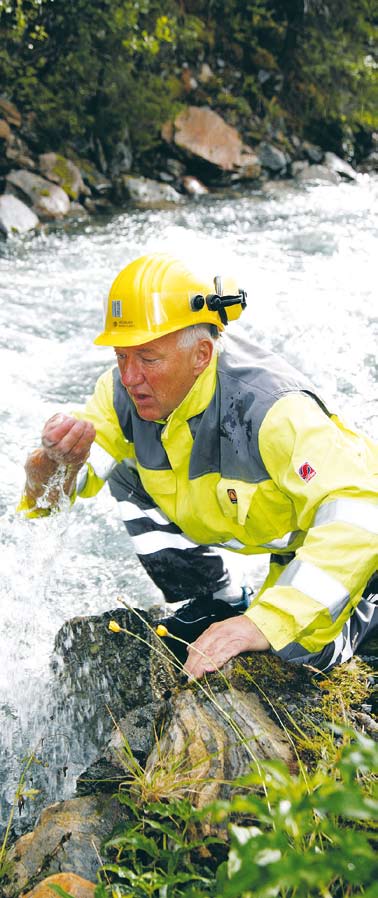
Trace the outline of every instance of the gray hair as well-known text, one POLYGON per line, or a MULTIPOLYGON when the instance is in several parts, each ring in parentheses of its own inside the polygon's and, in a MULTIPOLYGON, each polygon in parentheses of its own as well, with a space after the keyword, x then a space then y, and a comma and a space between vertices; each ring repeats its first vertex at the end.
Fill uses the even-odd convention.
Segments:
POLYGON ((185 348, 193 346, 198 341, 202 339, 210 339, 215 349, 218 348, 220 335, 216 326, 211 324, 202 323, 188 326, 180 330, 177 345, 181 348, 185 348))

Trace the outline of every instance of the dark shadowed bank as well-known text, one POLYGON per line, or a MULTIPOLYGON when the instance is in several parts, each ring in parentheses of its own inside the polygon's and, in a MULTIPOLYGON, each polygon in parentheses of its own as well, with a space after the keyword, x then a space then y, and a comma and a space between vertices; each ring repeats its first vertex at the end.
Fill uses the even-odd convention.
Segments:
POLYGON ((0 4, 0 195, 1 230, 7 234, 37 227, 39 222, 106 211, 114 205, 179 203, 208 191, 260 186, 267 178, 319 179, 329 181, 354 177, 357 171, 376 171, 378 166, 377 7, 371 1, 282 0, 170 2, 163 5, 153 0, 102 0, 8 0, 0 4), (20 200, 32 212, 32 216, 19 207, 20 200))

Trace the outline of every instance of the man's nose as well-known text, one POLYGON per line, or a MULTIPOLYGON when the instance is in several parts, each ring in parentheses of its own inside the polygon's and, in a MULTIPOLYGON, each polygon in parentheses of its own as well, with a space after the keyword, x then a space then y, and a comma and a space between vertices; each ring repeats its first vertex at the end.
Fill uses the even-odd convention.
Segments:
POLYGON ((142 367, 139 360, 135 358, 129 358, 124 360, 123 361, 121 367, 121 379, 124 386, 129 387, 142 383, 144 379, 144 376, 142 371, 142 367))

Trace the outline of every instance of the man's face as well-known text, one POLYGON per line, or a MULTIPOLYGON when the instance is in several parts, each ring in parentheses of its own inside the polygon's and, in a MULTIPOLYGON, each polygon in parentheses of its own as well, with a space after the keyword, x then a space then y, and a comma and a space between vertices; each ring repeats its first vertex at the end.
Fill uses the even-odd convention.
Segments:
POLYGON ((198 376, 209 364, 212 354, 212 343, 210 339, 201 339, 191 346, 180 346, 180 331, 135 347, 115 347, 116 354, 121 380, 134 404, 140 417, 146 420, 165 420, 182 401, 190 390, 198 376))

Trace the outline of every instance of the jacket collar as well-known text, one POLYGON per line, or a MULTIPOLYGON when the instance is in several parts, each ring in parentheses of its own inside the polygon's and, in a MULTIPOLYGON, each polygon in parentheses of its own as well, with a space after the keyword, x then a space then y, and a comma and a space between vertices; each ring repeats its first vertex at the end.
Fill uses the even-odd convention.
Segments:
POLYGON ((202 413, 208 406, 215 392, 218 358, 218 353, 214 352, 213 356, 208 366, 197 379, 188 393, 177 408, 170 414, 165 423, 170 426, 174 423, 180 423, 202 413))

